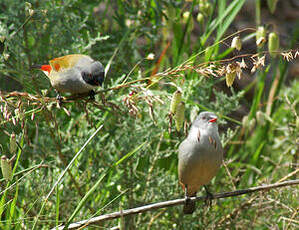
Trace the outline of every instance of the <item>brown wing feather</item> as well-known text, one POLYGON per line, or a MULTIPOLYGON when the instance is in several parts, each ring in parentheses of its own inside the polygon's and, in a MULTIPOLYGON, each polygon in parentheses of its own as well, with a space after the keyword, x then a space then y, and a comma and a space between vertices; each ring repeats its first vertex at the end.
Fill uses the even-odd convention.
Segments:
POLYGON ((197 137, 198 142, 200 142, 200 138, 201 134, 200 135, 200 130, 198 130, 197 137))
POLYGON ((209 137, 209 141, 212 146, 216 149, 217 149, 217 143, 215 139, 213 139, 210 135, 209 137))

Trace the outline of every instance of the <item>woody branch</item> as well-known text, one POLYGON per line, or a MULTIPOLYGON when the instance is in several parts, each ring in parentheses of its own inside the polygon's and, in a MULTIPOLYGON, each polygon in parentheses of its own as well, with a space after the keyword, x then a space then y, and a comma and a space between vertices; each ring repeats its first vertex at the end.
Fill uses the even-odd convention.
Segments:
MULTIPOLYGON (((139 207, 120 211, 99 216, 73 223, 68 226, 67 229, 76 229, 88 226, 89 225, 97 225, 105 221, 114 219, 130 215, 133 215, 157 209, 170 207, 173 206, 181 205, 185 203, 185 199, 183 197, 182 199, 178 199, 160 202, 139 207)), ((272 184, 259 186, 240 190, 215 194, 212 199, 217 199, 230 197, 239 196, 244 194, 248 194, 261 191, 267 191, 271 189, 288 186, 297 185, 299 184, 299 179, 295 180, 291 180, 279 183, 272 184)), ((191 200, 200 201, 208 199, 204 195, 199 197, 194 197, 190 198, 191 200)), ((54 227, 53 229, 64 229, 65 226, 54 227)))

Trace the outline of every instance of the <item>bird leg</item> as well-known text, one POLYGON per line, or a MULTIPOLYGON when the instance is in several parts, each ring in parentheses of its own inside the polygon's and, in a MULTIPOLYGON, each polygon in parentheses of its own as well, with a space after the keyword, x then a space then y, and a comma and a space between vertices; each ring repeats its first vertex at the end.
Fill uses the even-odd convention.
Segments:
POLYGON ((185 202, 186 204, 190 202, 191 199, 190 198, 187 193, 187 185, 185 185, 185 202))
POLYGON ((186 184, 185 186, 185 203, 183 209, 183 213, 186 214, 192 214, 195 210, 196 206, 196 202, 195 200, 191 200, 191 196, 194 197, 196 197, 196 192, 190 196, 190 190, 189 192, 189 196, 188 193, 188 189, 186 184))
POLYGON ((212 200, 214 197, 214 195, 209 191, 207 186, 205 184, 204 186, 206 193, 206 200, 205 201, 206 205, 211 206, 212 204, 212 200))
POLYGON ((92 89, 91 92, 90 90, 88 94, 90 98, 90 100, 94 101, 95 99, 95 95, 96 95, 94 91, 92 89))

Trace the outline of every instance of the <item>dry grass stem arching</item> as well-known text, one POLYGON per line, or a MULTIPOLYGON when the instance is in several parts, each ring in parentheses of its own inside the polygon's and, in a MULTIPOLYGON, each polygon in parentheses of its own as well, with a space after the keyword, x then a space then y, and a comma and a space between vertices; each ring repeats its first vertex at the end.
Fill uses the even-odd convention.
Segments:
MULTIPOLYGON (((197 65, 193 65, 187 62, 173 68, 169 68, 162 72, 157 73, 153 76, 159 80, 147 86, 147 83, 150 78, 143 78, 112 87, 110 88, 97 91, 96 94, 101 94, 102 101, 105 106, 101 106, 95 101, 89 100, 86 94, 68 96, 63 98, 63 104, 71 103, 75 101, 84 99, 86 103, 92 103, 101 110, 108 106, 115 110, 120 110, 120 106, 105 100, 104 92, 113 91, 125 88, 131 88, 133 93, 126 96, 123 101, 125 106, 127 107, 131 115, 136 116, 139 110, 137 101, 145 101, 150 110, 150 116, 153 112, 153 101, 164 102, 159 97, 151 93, 149 89, 152 85, 160 82, 164 79, 169 79, 171 82, 173 78, 184 77, 183 73, 190 70, 206 77, 226 78, 227 86, 231 87, 237 75, 239 79, 242 74, 242 70, 248 68, 248 63, 252 64, 251 72, 253 73, 257 70, 265 66, 265 56, 270 54, 266 51, 259 54, 243 54, 235 56, 231 58, 203 63, 197 65), (136 97, 135 92, 138 92, 136 97), (247 65, 245 62, 246 58, 247 65)), ((0 106, 3 102, 5 104, 4 108, 10 107, 19 108, 22 103, 23 107, 23 115, 29 115, 34 118, 35 113, 40 112, 44 106, 52 106, 58 103, 56 98, 39 95, 33 95, 26 92, 17 92, 17 91, 6 93, 0 90, 0 106), (29 111, 25 110, 29 107, 29 111)), ((285 61, 291 61, 299 56, 299 50, 288 50, 281 52, 276 52, 283 57, 285 61)), ((17 120, 17 116, 7 110, 3 117, 5 121, 0 123, 0 125, 11 121, 15 126, 17 120)))

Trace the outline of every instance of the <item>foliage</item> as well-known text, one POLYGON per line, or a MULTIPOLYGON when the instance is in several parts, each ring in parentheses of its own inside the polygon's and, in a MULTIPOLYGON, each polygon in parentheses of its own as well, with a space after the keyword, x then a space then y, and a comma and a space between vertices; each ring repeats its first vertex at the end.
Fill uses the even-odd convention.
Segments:
MULTIPOLYGON (((245 0, 222 1, 185 1, 173 0, 153 1, 105 1, 61 0, 41 1, 33 0, 29 2, 4 0, 0 4, 0 61, 0 134, 1 154, 10 158, 16 153, 16 158, 13 162, 13 181, 1 180, 0 227, 4 229, 48 229, 57 225, 87 219, 98 215, 183 196, 177 177, 177 148, 188 130, 194 111, 212 110, 220 117, 221 139, 226 151, 224 165, 210 185, 213 192, 241 189, 265 183, 272 183, 295 177, 294 171, 298 162, 298 81, 286 82, 290 62, 298 57, 298 50, 293 50, 299 35, 295 29, 289 35, 288 44, 277 52, 277 57, 271 59, 266 46, 257 48, 254 55, 243 47, 240 52, 226 45, 236 36, 240 36, 243 43, 249 40, 255 45, 255 28, 245 28, 237 32, 230 30, 245 3, 245 0), (72 53, 88 54, 105 65, 107 74, 104 87, 97 92, 96 101, 69 98, 60 106, 56 103, 55 95, 48 81, 41 73, 30 70, 31 64, 46 63, 49 59, 72 53), (177 131, 173 121, 174 117, 169 111, 172 95, 177 90, 181 90, 185 108, 185 122, 183 130, 177 131), (251 80, 242 88, 237 87, 245 75, 251 80), (16 136, 17 149, 12 148, 12 135, 16 136), (203 14, 204 23, 196 21, 197 14, 203 14)), ((295 218, 298 205, 298 188, 277 189, 267 193, 220 200, 210 208, 199 203, 195 214, 182 218, 182 207, 176 207, 103 223, 101 227, 106 228, 118 225, 128 229, 161 229, 236 228, 296 228, 295 218)), ((256 1, 257 23, 260 9, 260 1, 256 1)))

